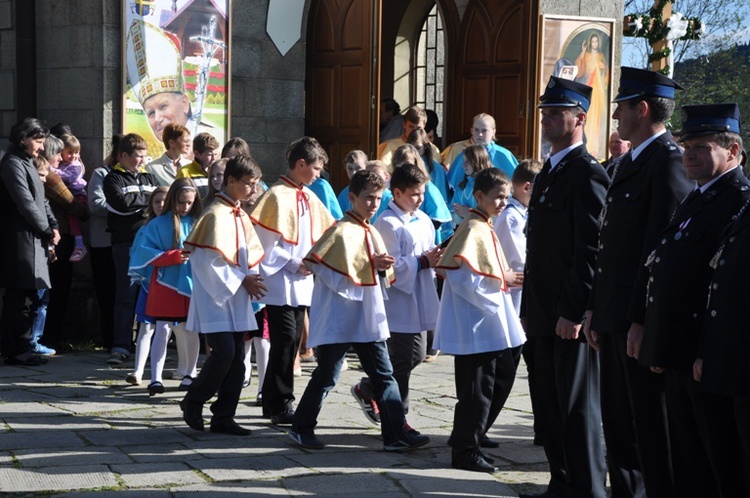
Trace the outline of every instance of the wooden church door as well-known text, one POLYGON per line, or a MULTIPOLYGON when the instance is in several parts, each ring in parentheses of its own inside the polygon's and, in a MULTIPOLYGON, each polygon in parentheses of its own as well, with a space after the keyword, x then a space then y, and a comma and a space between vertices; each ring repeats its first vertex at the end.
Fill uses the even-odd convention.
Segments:
POLYGON ((369 154, 375 151, 379 119, 379 48, 381 0, 314 0, 309 11, 307 38, 307 60, 305 110, 306 133, 318 139, 329 155, 330 179, 335 191, 340 191, 348 182, 343 163, 344 158, 351 149, 360 149, 369 154))
POLYGON ((531 0, 471 0, 466 8, 461 24, 453 67, 453 97, 450 115, 448 135, 454 139, 468 138, 473 116, 483 112, 493 115, 496 121, 496 139, 499 144, 509 149, 519 158, 529 156, 533 151, 531 132, 534 109, 530 108, 535 101, 530 95, 534 80, 536 55, 533 51, 535 32, 535 2, 531 0))

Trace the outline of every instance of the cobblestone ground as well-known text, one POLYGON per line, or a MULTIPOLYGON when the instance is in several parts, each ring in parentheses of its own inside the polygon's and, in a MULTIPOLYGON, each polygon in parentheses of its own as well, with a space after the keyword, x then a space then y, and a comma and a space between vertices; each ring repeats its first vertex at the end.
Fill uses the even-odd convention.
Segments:
MULTIPOLYGON (((451 358, 441 354, 434 363, 420 365, 412 374, 410 425, 433 438, 429 446, 407 453, 384 453, 378 428, 368 423, 348 389, 362 376, 356 356, 349 356, 349 370, 342 373, 340 381, 325 402, 316 434, 328 445, 323 451, 299 449, 286 435, 286 428, 272 426, 255 405, 256 381, 244 390, 236 421, 254 431, 248 438, 192 431, 183 423, 178 403, 182 396, 177 381, 165 380, 166 394, 148 397, 145 378, 142 386, 130 386, 124 381, 133 361, 113 370, 106 366, 104 352, 77 352, 51 358, 47 365, 31 368, 0 366, 0 492, 21 496, 76 496, 97 492, 97 496, 124 492, 129 497, 182 497, 203 492, 205 496, 268 495, 469 496, 517 496, 519 492, 538 493, 545 490, 548 474, 543 451, 532 444, 532 418, 524 365, 520 367, 514 390, 489 436, 502 442, 500 448, 488 451, 501 471, 493 475, 455 470, 450 467, 450 451, 446 443, 453 422, 454 390, 451 358)), ((315 363, 304 363, 304 375, 296 380, 295 390, 299 399, 315 363)), ((175 368, 174 351, 165 369, 175 368)))

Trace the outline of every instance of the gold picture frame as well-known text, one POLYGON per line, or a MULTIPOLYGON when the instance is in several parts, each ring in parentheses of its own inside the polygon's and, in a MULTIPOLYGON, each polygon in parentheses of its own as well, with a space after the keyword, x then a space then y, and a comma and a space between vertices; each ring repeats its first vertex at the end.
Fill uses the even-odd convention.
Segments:
MULTIPOLYGON (((582 82, 593 88, 591 105, 587 114, 587 123, 585 129, 585 140, 589 152, 601 161, 608 157, 608 141, 611 128, 611 120, 613 89, 612 81, 614 57, 614 49, 616 42, 615 19, 540 15, 539 44, 538 95, 542 94, 551 75, 582 82)), ((535 124, 535 156, 544 159, 549 155, 550 146, 541 138, 541 116, 538 112, 535 124)))

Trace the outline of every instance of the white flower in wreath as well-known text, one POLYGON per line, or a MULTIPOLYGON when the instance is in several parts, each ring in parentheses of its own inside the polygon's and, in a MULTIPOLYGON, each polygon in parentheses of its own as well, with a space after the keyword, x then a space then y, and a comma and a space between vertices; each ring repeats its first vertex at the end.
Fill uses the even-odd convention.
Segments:
POLYGON ((687 34, 689 24, 689 20, 685 19, 681 13, 673 13, 667 23, 669 30, 666 36, 667 41, 671 41, 676 40, 681 38, 687 34))
POLYGON ((633 28, 635 32, 639 32, 643 27, 643 21, 642 17, 638 16, 633 18, 632 22, 629 23, 629 26, 633 28))
POLYGON ((696 32, 698 38, 702 38, 705 36, 706 32, 706 28, 705 23, 704 23, 700 21, 694 21, 698 23, 699 23, 699 27, 696 32))

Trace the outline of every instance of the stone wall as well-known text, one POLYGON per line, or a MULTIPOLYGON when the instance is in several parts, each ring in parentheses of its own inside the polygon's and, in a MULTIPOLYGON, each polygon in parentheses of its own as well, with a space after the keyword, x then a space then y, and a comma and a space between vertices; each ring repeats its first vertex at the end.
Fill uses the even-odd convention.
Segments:
POLYGON ((16 120, 16 37, 14 7, 14 2, 10 0, 1 0, 0 5, 0 149, 5 150, 7 146, 7 138, 10 129, 16 120))
POLYGON ((108 153, 107 146, 113 133, 119 132, 121 115, 120 36, 120 2, 103 2, 97 0, 36 1, 37 45, 37 115, 51 126, 59 122, 68 123, 82 144, 82 158, 90 172, 101 164, 102 160, 108 153))
POLYGON ((307 15, 310 1, 306 0, 300 40, 282 57, 274 44, 266 34, 266 20, 268 9, 268 0, 234 0, 232 4, 231 89, 231 135, 243 137, 249 142, 254 158, 260 163, 266 182, 273 181, 286 170, 285 151, 289 143, 304 134, 304 104, 306 49, 305 39, 307 15))

